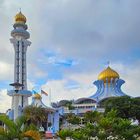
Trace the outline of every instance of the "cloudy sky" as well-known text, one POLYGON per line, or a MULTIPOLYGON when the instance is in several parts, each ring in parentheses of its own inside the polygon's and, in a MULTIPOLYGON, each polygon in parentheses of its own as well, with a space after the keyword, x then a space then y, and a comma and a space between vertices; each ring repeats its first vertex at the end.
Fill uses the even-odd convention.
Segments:
POLYGON ((13 28, 12 26, 14 22, 14 17, 18 12, 21 7, 22 12, 27 18, 28 31, 30 32, 32 45, 28 49, 27 53, 28 77, 28 88, 32 90, 33 86, 38 91, 42 88, 51 94, 51 97, 47 97, 43 96, 43 100, 45 104, 49 104, 49 98, 53 101, 64 99, 76 99, 80 97, 87 97, 95 93, 96 88, 93 84, 93 81, 97 80, 98 75, 107 65, 107 61, 111 61, 110 66, 120 74, 120 77, 126 81, 122 88, 125 93, 132 96, 139 96, 140 92, 139 79, 140 81, 140 20, 139 16, 140 10, 139 6, 140 4, 140 0, 65 0, 9 0, 0 0, 0 57, 1 55, 0 64, 0 112, 3 112, 11 106, 11 99, 6 93, 6 91, 12 88, 8 84, 13 82, 13 76, 14 50, 12 45, 9 40, 11 32, 13 28))

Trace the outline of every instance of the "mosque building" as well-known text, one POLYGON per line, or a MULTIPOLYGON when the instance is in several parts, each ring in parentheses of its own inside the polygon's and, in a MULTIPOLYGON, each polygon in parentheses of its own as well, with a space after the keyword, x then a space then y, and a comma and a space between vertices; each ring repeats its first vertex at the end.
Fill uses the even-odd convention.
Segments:
POLYGON ((52 103, 52 107, 45 106, 43 102, 42 103, 42 98, 40 94, 38 93, 32 95, 32 92, 28 90, 27 85, 27 74, 26 57, 27 49, 31 44, 32 43, 28 40, 30 36, 29 32, 27 31, 28 27, 26 23, 26 18, 20 11, 15 17, 15 22, 13 26, 14 28, 11 33, 12 38, 10 40, 13 45, 15 53, 14 66, 14 83, 10 84, 14 88, 11 90, 9 90, 7 94, 12 97, 12 103, 11 108, 7 113, 10 119, 15 120, 18 116, 22 115, 23 111, 24 108, 29 105, 28 102, 28 97, 32 97, 32 104, 30 105, 36 106, 40 106, 44 108, 48 111, 48 121, 44 124, 43 125, 46 130, 54 129, 53 130, 55 134, 59 129, 59 121, 65 114, 72 113, 79 115, 83 114, 88 111, 92 111, 96 110, 101 112, 105 111, 103 110, 105 109, 98 107, 99 103, 103 100, 112 97, 123 96, 127 95, 121 90, 121 85, 125 83, 125 81, 121 79, 118 73, 110 67, 109 66, 99 74, 98 78, 99 79, 94 82, 94 84, 97 88, 97 92, 89 97, 78 98, 80 99, 75 100, 71 103, 72 107, 72 108, 67 107, 66 105, 67 101, 63 100, 57 103, 52 103), (48 123, 51 123, 51 127, 48 127, 48 123))
POLYGON ((104 112, 104 108, 102 108, 100 107, 100 103, 104 100, 109 98, 112 97, 126 96, 126 95, 121 89, 122 84, 126 83, 125 82, 125 81, 121 79, 118 73, 109 66, 99 74, 98 78, 99 79, 95 81, 94 84, 97 88, 97 89, 96 93, 92 93, 94 94, 89 97, 86 97, 80 98, 76 100, 72 101, 72 103, 73 109, 69 109, 66 104, 70 101, 64 100, 62 100, 56 104, 53 104, 54 107, 58 108, 60 115, 61 116, 71 113, 82 116, 81 115, 88 111, 95 111, 95 110, 100 112, 104 112))

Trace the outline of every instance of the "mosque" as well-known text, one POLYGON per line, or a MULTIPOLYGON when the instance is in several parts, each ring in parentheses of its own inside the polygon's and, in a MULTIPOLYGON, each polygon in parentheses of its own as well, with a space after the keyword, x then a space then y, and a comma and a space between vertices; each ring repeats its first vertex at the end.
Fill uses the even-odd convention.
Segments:
POLYGON ((122 92, 121 87, 125 82, 125 81, 121 79, 118 73, 110 67, 109 66, 99 74, 98 79, 93 83, 97 88, 97 89, 96 93, 91 93, 93 94, 89 97, 86 97, 80 98, 76 100, 72 101, 72 103, 73 109, 69 109, 66 104, 70 101, 64 100, 62 100, 57 103, 55 103, 54 102, 53 107, 58 109, 59 111, 60 116, 62 116, 62 117, 66 114, 72 113, 78 115, 82 116, 85 112, 90 111, 95 111, 95 110, 100 112, 104 112, 104 108, 100 107, 100 103, 104 100, 113 97, 126 96, 126 94, 122 92))
POLYGON ((27 74, 26 57, 27 49, 31 44, 32 43, 28 40, 30 36, 29 32, 27 31, 28 27, 26 23, 26 18, 20 11, 15 17, 15 24, 14 22, 13 28, 14 28, 11 33, 12 38, 10 40, 13 45, 15 53, 14 66, 14 83, 10 84, 14 88, 11 90, 9 90, 7 94, 12 97, 12 102, 11 109, 10 109, 6 112, 10 119, 14 120, 19 116, 22 114, 24 108, 29 105, 28 102, 28 98, 32 96, 32 104, 30 105, 36 106, 40 106, 44 108, 48 111, 48 121, 44 124, 45 130, 53 130, 54 134, 55 133, 59 130, 59 121, 65 114, 72 113, 77 115, 81 115, 88 111, 92 111, 96 110, 102 112, 104 111, 104 109, 99 107, 98 106, 101 101, 108 98, 112 97, 121 96, 125 96, 126 94, 122 92, 121 87, 125 82, 125 81, 121 79, 118 73, 109 66, 99 74, 98 78, 99 79, 94 82, 94 84, 97 88, 97 89, 96 93, 92 93, 90 97, 85 97, 74 100, 72 103, 73 108, 69 108, 65 105, 67 102, 67 100, 63 100, 58 102, 59 103, 52 103, 52 104, 51 108, 43 104, 41 95, 37 93, 33 95, 31 91, 28 90, 27 85, 27 74), (49 123, 52 123, 51 127, 47 127, 49 123))

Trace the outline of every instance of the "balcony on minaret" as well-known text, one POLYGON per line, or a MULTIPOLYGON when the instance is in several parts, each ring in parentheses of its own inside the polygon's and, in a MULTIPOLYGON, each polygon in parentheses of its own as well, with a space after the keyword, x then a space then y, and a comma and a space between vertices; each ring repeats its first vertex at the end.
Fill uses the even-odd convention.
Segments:
POLYGON ((15 83, 10 84, 11 87, 12 85, 15 89, 16 94, 20 89, 20 88, 24 86, 24 85, 17 82, 15 83))
POLYGON ((24 85, 20 83, 16 82, 9 85, 14 87, 14 89, 12 90, 8 90, 8 93, 6 93, 10 96, 14 96, 21 95, 29 97, 32 95, 32 92, 28 90, 23 90, 22 88, 24 85))

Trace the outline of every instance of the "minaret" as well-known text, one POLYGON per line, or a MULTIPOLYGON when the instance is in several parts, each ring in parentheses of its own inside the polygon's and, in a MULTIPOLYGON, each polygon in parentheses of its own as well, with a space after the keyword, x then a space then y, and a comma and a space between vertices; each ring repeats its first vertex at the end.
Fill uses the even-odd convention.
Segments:
POLYGON ((26 18, 20 11, 15 17, 15 22, 13 26, 14 28, 11 33, 12 38, 10 40, 11 43, 13 44, 15 53, 14 74, 14 82, 15 83, 11 84, 14 88, 14 90, 12 90, 8 91, 8 95, 11 96, 12 96, 12 116, 11 118, 15 120, 22 112, 24 107, 28 105, 28 97, 31 96, 31 92, 27 90, 27 83, 26 58, 27 47, 31 45, 31 42, 29 41, 28 40, 30 36, 29 32, 27 31, 26 18))

